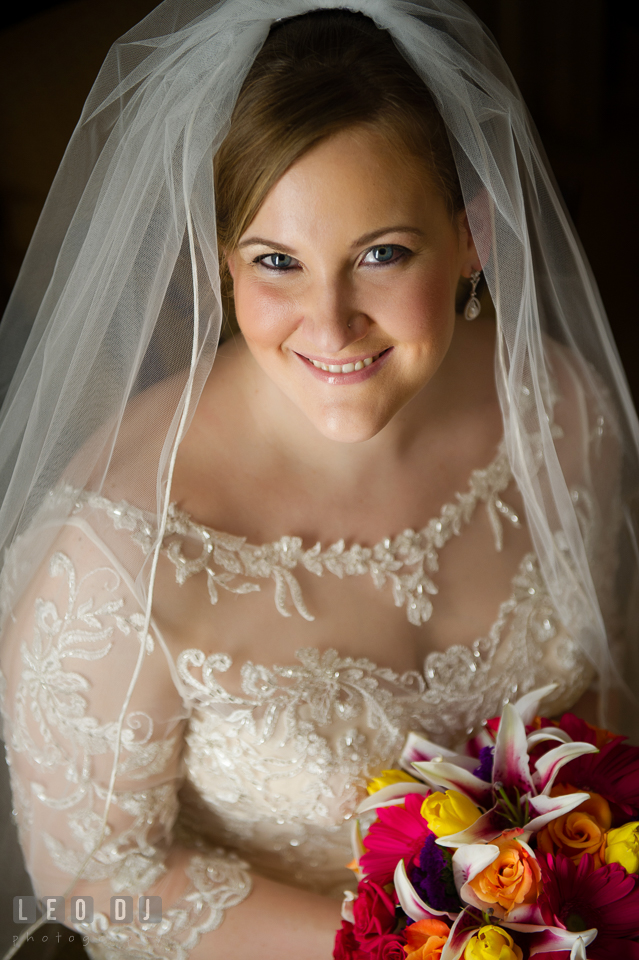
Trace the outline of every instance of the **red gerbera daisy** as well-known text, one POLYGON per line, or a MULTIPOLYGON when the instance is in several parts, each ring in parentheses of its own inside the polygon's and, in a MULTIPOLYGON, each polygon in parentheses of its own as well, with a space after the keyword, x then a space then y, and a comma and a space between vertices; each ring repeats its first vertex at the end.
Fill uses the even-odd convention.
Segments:
POLYGON ((560 852, 555 857, 539 858, 543 879, 543 892, 539 899, 539 905, 545 922, 550 926, 564 927, 574 933, 596 927, 598 931, 597 937, 588 947, 588 960, 639 960, 639 943, 629 939, 639 935, 639 883, 634 875, 629 875, 617 862, 593 871, 591 855, 585 855, 578 866, 560 852))
POLYGON ((373 823, 363 842, 368 851, 360 858, 360 865, 368 879, 382 886, 392 881, 397 863, 403 858, 408 868, 418 859, 426 838, 431 832, 426 821, 420 813, 424 798, 421 794, 407 794, 403 804, 380 808, 376 811, 378 819, 373 823))
MULTIPOLYGON (((602 746, 598 754, 585 754, 566 764, 561 771, 560 780, 578 789, 600 794, 612 804, 616 822, 639 817, 639 748, 624 743, 624 737, 615 737, 602 746)), ((597 731, 588 724, 571 714, 566 714, 561 718, 559 726, 568 733, 573 740, 597 744, 597 731)))

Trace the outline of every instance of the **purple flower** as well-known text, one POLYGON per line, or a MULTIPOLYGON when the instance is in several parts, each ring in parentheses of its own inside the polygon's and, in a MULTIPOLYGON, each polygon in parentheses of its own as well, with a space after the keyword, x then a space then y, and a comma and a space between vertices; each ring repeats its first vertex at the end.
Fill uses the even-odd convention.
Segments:
POLYGON ((486 782, 491 784, 493 766, 494 750, 494 746, 484 746, 479 753, 479 765, 473 771, 473 775, 486 782))
POLYGON ((427 836, 419 858, 419 864, 414 867, 410 879, 415 889, 423 901, 437 910, 456 913, 461 909, 454 882, 450 853, 436 843, 437 837, 432 833, 427 836))

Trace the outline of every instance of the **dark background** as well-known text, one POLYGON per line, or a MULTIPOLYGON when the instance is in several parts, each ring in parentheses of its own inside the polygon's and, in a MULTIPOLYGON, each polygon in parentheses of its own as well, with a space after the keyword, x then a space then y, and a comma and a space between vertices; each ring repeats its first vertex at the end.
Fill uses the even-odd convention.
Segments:
MULTIPOLYGON (((639 133, 637 127, 639 96, 639 0, 470 0, 470 5, 493 32, 534 116, 560 187, 594 271, 636 401, 639 401, 639 278, 636 224, 639 211, 639 133)), ((90 86, 111 43, 155 6, 154 0, 14 0, 0 18, 0 312, 4 307, 52 179, 90 86)))
MULTIPOLYGON (((561 190, 594 271, 635 399, 639 402, 639 245, 637 234, 639 204, 639 0, 470 0, 469 4, 493 32, 532 112, 561 190)), ((154 0, 70 0, 66 2, 21 0, 9 4, 0 22, 0 311, 6 302, 50 184, 94 78, 111 43, 155 6, 154 0)), ((42 928, 19 957, 26 958, 79 957, 83 955, 62 928, 42 928)))

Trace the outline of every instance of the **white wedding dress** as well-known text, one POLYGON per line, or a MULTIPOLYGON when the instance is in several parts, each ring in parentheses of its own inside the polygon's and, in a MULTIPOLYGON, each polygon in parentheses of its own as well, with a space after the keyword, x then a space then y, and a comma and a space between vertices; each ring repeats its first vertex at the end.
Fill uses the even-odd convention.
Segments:
MULTIPOLYGON (((242 663, 240 693, 224 688, 231 659, 222 649, 208 654, 189 645, 186 625, 183 648, 175 657, 156 626, 142 638, 144 601, 130 573, 152 548, 154 530, 147 514, 124 502, 115 503, 96 494, 61 488, 50 494, 34 527, 14 545, 5 568, 3 600, 9 609, 15 584, 33 577, 7 625, 4 712, 16 816, 26 859, 38 896, 60 891, 80 872, 79 890, 95 897, 94 923, 76 926, 92 937, 93 958, 185 958, 201 932, 216 928, 226 911, 250 892, 249 867, 266 876, 335 897, 354 884, 349 822, 370 777, 395 764, 407 733, 413 728, 450 747, 499 710, 504 700, 552 681, 558 685, 545 710, 551 714, 569 707, 592 682, 592 670, 577 641, 560 623, 542 580, 534 552, 525 554, 490 631, 471 644, 428 654, 422 670, 399 674, 370 660, 342 657, 338 649, 299 649, 294 663, 242 663), (109 898, 117 892, 143 892, 163 875, 166 853, 175 841, 191 850, 181 895, 165 907, 161 926, 117 925, 108 921, 109 898), (142 673, 128 707, 106 834, 100 839, 101 821, 118 734, 117 711, 141 644, 146 644, 142 673), (52 539, 46 563, 36 576, 28 568, 31 537, 52 539)), ((161 563, 172 565, 179 584, 196 577, 214 605, 221 590, 241 595, 273 586, 278 612, 311 619, 295 571, 341 578, 346 591, 351 577, 372 577, 377 589, 393 591, 395 603, 415 625, 428 620, 435 597, 439 552, 471 523, 478 510, 487 510, 498 550, 504 525, 522 523, 502 497, 512 478, 503 443, 489 467, 472 472, 467 490, 453 498, 420 532, 408 531, 370 547, 340 543, 306 550, 295 536, 258 547, 203 526, 172 508, 161 563)), ((571 490, 595 569, 603 569, 603 538, 586 490, 571 490)))

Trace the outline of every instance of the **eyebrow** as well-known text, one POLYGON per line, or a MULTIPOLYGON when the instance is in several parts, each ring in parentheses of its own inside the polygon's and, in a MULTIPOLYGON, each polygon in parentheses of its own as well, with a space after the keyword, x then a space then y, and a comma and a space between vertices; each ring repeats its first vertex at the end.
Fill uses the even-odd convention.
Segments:
MULTIPOLYGON (((352 246, 357 247, 364 245, 373 241, 381 236, 391 233, 410 233, 419 237, 424 237, 424 232, 418 228, 404 225, 399 225, 377 229, 361 236, 355 240, 352 246)), ((288 245, 265 238, 254 236, 242 240, 238 245, 238 249, 254 245, 261 245, 269 247, 288 254, 293 254, 294 250, 288 245)))

